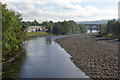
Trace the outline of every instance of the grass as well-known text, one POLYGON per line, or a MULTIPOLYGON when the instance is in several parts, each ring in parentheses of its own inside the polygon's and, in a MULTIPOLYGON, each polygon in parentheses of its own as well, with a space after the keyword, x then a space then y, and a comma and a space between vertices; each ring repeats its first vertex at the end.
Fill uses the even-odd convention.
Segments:
POLYGON ((114 36, 110 33, 105 36, 109 37, 113 37, 114 36))
POLYGON ((53 36, 53 34, 52 33, 42 32, 29 32, 24 34, 26 34, 25 40, 26 40, 37 37, 41 37, 44 36, 42 37, 49 36, 53 36))
POLYGON ((97 37, 104 37, 106 39, 114 39, 119 40, 116 36, 110 33, 108 34, 100 34, 100 33, 95 36, 97 37))
POLYGON ((13 78, 19 78, 19 75, 21 67, 22 64, 25 56, 25 50, 24 49, 20 49, 21 53, 18 59, 17 57, 16 60, 12 62, 7 63, 2 66, 2 73, 3 71, 2 76, 3 80, 8 80, 6 78, 8 78, 8 79, 9 80, 9 78, 12 78, 14 79, 10 79, 13 80, 15 79, 13 78))
POLYGON ((42 35, 47 34, 47 32, 30 32, 25 34, 27 35, 25 36, 31 36, 42 35))

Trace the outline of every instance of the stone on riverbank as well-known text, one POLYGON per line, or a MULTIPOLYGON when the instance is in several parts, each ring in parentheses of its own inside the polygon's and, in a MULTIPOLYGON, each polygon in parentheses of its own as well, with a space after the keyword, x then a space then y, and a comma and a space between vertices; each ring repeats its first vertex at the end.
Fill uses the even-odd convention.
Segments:
POLYGON ((108 39, 102 38, 104 37, 100 38, 95 36, 97 34, 85 34, 81 35, 78 35, 70 36, 63 38, 57 40, 57 41, 66 51, 67 52, 72 56, 72 58, 77 66, 78 67, 89 76, 92 78, 118 78, 118 48, 119 41, 115 40, 108 39))

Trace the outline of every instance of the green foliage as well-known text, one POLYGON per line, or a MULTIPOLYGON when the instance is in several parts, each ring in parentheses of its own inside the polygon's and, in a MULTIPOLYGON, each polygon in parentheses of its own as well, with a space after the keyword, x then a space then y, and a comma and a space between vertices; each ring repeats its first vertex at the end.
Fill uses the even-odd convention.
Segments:
POLYGON ((107 34, 112 33, 113 35, 116 30, 113 28, 117 27, 115 26, 116 22, 114 18, 113 20, 108 21, 107 26, 106 34, 107 32, 107 34), (114 29, 114 30, 113 31, 113 29, 114 29))
POLYGON ((80 27, 80 32, 82 33, 86 33, 87 31, 87 29, 84 24, 81 24, 80 27))
POLYGON ((39 22, 36 20, 32 21, 31 22, 29 21, 23 21, 21 22, 25 24, 23 25, 30 26, 40 26, 39 22))
POLYGON ((57 34, 55 35, 61 34, 65 34, 65 30, 63 26, 62 26, 60 22, 56 23, 55 23, 53 27, 53 34, 57 34))
POLYGON ((112 37, 113 35, 110 33, 105 36, 109 37, 112 37))
POLYGON ((100 24, 99 27, 99 34, 105 34, 106 32, 107 25, 105 24, 100 24))
POLYGON ((118 22, 120 21, 116 22, 116 28, 117 26, 116 31, 116 35, 119 41, 120 39, 120 22, 118 22))
POLYGON ((80 34, 80 32, 83 33, 87 32, 87 30, 84 25, 80 26, 77 24, 75 24, 77 23, 71 20, 68 21, 59 22, 53 23, 52 21, 46 22, 48 21, 44 22, 43 21, 43 25, 47 28, 49 33, 52 33, 57 35, 60 34, 65 34, 74 33, 78 31, 80 34))
POLYGON ((100 33, 95 36, 97 37, 102 37, 103 35, 104 34, 100 34, 100 33))
POLYGON ((43 21, 43 25, 47 28, 49 33, 52 33, 53 28, 53 24, 55 24, 51 21, 47 22, 48 21, 44 22, 43 21))
POLYGON ((99 28, 99 34, 104 35, 106 35, 108 37, 114 37, 119 39, 120 41, 120 22, 115 20, 115 19, 108 21, 107 24, 100 25, 99 28))
POLYGON ((6 5, 2 5, 2 45, 3 51, 2 49, 3 53, 3 59, 7 58, 9 56, 14 56, 14 53, 18 50, 22 43, 25 36, 24 29, 26 29, 22 26, 21 19, 22 21, 21 14, 17 13, 13 12, 15 11, 10 11, 7 9, 6 8, 7 5, 5 4, 6 5))

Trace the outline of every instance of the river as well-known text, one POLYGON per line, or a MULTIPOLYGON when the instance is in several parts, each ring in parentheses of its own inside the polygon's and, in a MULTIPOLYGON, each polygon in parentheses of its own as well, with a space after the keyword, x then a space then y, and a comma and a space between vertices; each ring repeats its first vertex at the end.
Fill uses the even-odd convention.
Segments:
MULTIPOLYGON (((100 32, 96 30, 92 30, 92 33, 100 32)), ((90 30, 88 30, 87 33, 90 33, 90 30)))
POLYGON ((20 70, 20 73, 19 78, 90 78, 84 74, 80 69, 76 67, 74 63, 72 62, 70 58, 71 56, 67 53, 66 53, 64 49, 60 47, 60 45, 54 41, 55 39, 63 37, 64 36, 53 36, 49 37, 41 37, 30 39, 32 40, 25 41, 24 46, 24 47, 26 51, 26 56, 22 64, 22 66, 20 70))

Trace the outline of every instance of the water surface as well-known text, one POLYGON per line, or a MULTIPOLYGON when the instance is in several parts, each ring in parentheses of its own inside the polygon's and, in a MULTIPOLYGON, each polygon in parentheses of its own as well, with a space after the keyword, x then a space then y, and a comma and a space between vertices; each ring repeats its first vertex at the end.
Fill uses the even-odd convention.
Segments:
MULTIPOLYGON (((99 32, 96 30, 92 30, 92 34, 93 33, 99 32)), ((87 33, 90 33, 90 30, 88 30, 87 33)))
POLYGON ((26 51, 26 56, 24 60, 21 68, 20 75, 19 77, 22 78, 87 78, 89 77, 85 75, 80 69, 76 67, 69 57, 72 57, 67 53, 66 53, 64 49, 60 47, 60 45, 54 41, 56 39, 61 37, 63 36, 59 36, 55 37, 56 36, 52 37, 42 37, 36 38, 26 41, 24 47, 26 51))

